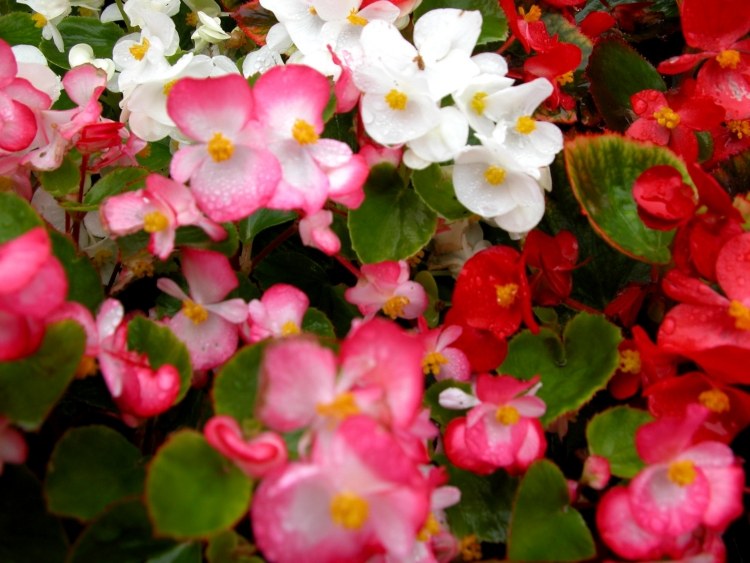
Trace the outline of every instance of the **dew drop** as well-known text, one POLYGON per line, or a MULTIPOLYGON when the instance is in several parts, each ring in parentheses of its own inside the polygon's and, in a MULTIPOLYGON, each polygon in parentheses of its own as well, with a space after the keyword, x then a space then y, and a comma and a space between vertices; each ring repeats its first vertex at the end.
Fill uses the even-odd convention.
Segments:
POLYGON ((661 331, 668 335, 670 335, 674 333, 676 326, 675 320, 667 318, 669 319, 665 319, 661 326, 661 331))

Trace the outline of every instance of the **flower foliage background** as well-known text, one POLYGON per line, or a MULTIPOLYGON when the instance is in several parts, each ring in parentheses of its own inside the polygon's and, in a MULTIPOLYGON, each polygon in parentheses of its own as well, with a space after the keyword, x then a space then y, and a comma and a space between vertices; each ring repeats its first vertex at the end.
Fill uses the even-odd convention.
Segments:
POLYGON ((742 0, 543 0, 250 0, 0 0, 0 512, 0 561, 135 562, 610 560, 742 561, 748 554, 744 459, 748 456, 750 328, 750 4, 742 0))

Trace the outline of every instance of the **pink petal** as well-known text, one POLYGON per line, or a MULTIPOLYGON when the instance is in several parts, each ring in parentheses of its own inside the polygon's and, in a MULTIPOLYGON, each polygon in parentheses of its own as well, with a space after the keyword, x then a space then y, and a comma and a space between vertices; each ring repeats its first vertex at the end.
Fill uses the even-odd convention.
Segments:
POLYGON ((10 152, 14 152, 22 150, 29 146, 34 139, 37 133, 37 124, 35 115, 27 106, 10 98, 0 90, 0 149, 10 152))
POLYGON ((45 332, 45 326, 44 321, 22 315, 16 315, 12 313, 0 310, 0 361, 12 361, 23 358, 34 353, 41 343, 45 332))
POLYGON ((333 220, 333 212, 323 209, 313 214, 306 216, 299 221, 299 233, 303 244, 320 250, 330 256, 338 253, 341 247, 341 243, 338 237, 330 227, 333 220))
POLYGON ((178 394, 180 387, 180 378, 177 370, 174 366, 166 364, 155 371, 146 366, 130 367, 124 380, 123 393, 116 401, 122 411, 140 418, 146 418, 160 414, 171 407, 178 394))
POLYGON ((703 516, 703 523, 710 528, 722 532, 726 529, 730 522, 742 515, 744 511, 743 500, 743 492, 745 480, 743 471, 741 467, 734 465, 729 467, 717 468, 701 468, 710 484, 710 500, 703 516))
POLYGON ((239 285, 237 278, 227 257, 220 253, 212 251, 187 248, 182 251, 182 270, 190 288, 190 293, 194 301, 201 304, 212 304, 221 301, 225 296, 239 285))
POLYGON ((180 311, 167 323, 169 327, 180 340, 184 342, 188 349, 194 370, 211 369, 223 364, 233 355, 237 348, 239 335, 237 326, 225 320, 220 316, 209 312, 208 317, 205 321, 197 324, 187 317, 180 311))
POLYGON ((24 287, 14 294, 0 295, 0 308, 19 314, 41 319, 47 316, 64 303, 68 290, 68 284, 65 271, 57 258, 49 256, 32 280, 24 287))
POLYGON ((20 464, 25 462, 28 454, 28 448, 22 433, 8 425, 7 421, 4 417, 0 416, 0 474, 2 470, 3 463, 7 463, 20 464))
POLYGON ((92 99, 97 100, 106 87, 107 79, 106 72, 89 64, 85 64, 73 68, 66 73, 62 80, 63 87, 70 98, 76 105, 83 107, 87 106, 92 99))
POLYGON ((345 206, 351 209, 355 209, 359 207, 364 199, 364 192, 363 188, 369 174, 370 169, 364 157, 359 154, 354 154, 348 162, 343 165, 331 169, 327 169, 329 184, 328 197, 332 200, 345 206))
POLYGON ((240 298, 233 299, 214 304, 208 305, 205 308, 209 311, 223 318, 230 323, 238 324, 246 321, 248 313, 248 306, 246 302, 240 298))
POLYGON ((36 227, 18 237, 0 245, 0 293, 15 293, 28 284, 51 255, 51 245, 46 231, 41 227, 36 227))
POLYGON ((14 53, 6 41, 0 40, 0 88, 3 88, 13 80, 18 72, 18 68, 14 53))
POLYGON ((602 538, 609 547, 621 557, 634 560, 649 560, 659 558, 663 553, 661 536, 646 531, 637 524, 630 506, 628 490, 621 486, 612 489, 606 493, 599 503, 596 516, 597 527, 602 538))
MULTIPOLYGON (((99 208, 103 226, 114 235, 121 236, 137 232, 143 229, 145 215, 156 208, 144 195, 144 190, 138 190, 131 192, 127 192, 107 198, 99 208)), ((173 220, 170 212, 166 217, 173 220)))

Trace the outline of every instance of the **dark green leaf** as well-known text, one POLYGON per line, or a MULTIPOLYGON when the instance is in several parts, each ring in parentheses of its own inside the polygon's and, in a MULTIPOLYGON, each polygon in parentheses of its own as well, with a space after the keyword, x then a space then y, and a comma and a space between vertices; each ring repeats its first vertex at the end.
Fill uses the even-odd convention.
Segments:
POLYGON ((4 243, 17 237, 35 227, 44 225, 42 221, 34 210, 27 201, 13 193, 7 192, 0 192, 0 209, 2 209, 2 213, 0 213, 0 243, 4 243))
POLYGON ((259 384, 259 373, 263 350, 263 344, 244 347, 225 364, 216 376, 213 388, 213 399, 215 413, 234 417, 241 424, 246 421, 253 419, 256 400, 259 384))
POLYGON ((95 313, 105 296, 100 275, 87 256, 77 252, 71 240, 67 237, 55 231, 51 231, 50 236, 54 254, 60 261, 65 271, 68 281, 68 289, 67 300, 79 302, 95 313))
POLYGON ((61 53, 51 40, 42 41, 40 48, 49 62, 58 66, 63 69, 69 69, 68 52, 75 44, 84 43, 92 47, 96 58, 111 58, 114 45, 120 37, 124 35, 122 28, 112 22, 104 23, 93 17, 67 16, 56 26, 63 37, 64 49, 61 53))
POLYGON ((168 172, 172 156, 169 147, 168 139, 162 141, 149 143, 147 150, 142 150, 137 156, 137 160, 140 165, 150 171, 155 172, 168 172))
POLYGON ((303 331, 312 333, 322 337, 326 337, 335 338, 335 334, 333 325, 326 315, 321 311, 315 308, 309 307, 305 314, 302 323, 302 327, 303 331))
POLYGON ((206 551, 206 558, 209 563, 262 563, 262 560, 254 555, 257 550, 250 542, 235 532, 230 530, 217 535, 210 539, 206 551))
POLYGON ((78 164, 68 155, 63 158, 60 167, 51 171, 37 173, 43 188, 54 197, 61 197, 71 193, 77 192, 79 188, 80 176, 78 164))
POLYGON ((413 171, 412 180, 415 191, 430 208, 447 219, 456 220, 472 215, 456 198, 451 175, 451 167, 444 167, 434 163, 424 169, 413 171))
POLYGON ((226 236, 223 240, 215 242, 199 227, 193 226, 179 227, 176 233, 175 244, 179 246, 187 246, 206 249, 221 253, 229 257, 234 256, 237 252, 239 245, 237 230, 233 223, 227 222, 222 224, 226 232, 226 236))
POLYGON ((624 406, 618 406, 598 414, 588 424, 586 432, 590 453, 607 458, 610 464, 610 469, 613 475, 625 478, 631 478, 645 466, 636 450, 635 443, 635 433, 640 426, 654 419, 648 412, 624 406))
POLYGON ((244 243, 251 241, 257 234, 268 228, 294 220, 297 216, 296 212, 290 211, 272 210, 263 208, 255 212, 247 218, 240 221, 238 229, 240 240, 244 243))
POLYGON ((13 12, 0 16, 0 38, 12 46, 17 45, 38 45, 42 39, 42 30, 36 26, 31 13, 13 12))
POLYGON ((130 191, 134 191, 143 187, 145 182, 145 178, 149 173, 147 169, 138 167, 128 167, 124 168, 118 168, 100 178, 84 196, 84 203, 89 204, 99 204, 108 197, 130 191))
POLYGON ((183 543, 174 547, 164 554, 154 557, 149 558, 146 563, 202 563, 202 543, 183 543))

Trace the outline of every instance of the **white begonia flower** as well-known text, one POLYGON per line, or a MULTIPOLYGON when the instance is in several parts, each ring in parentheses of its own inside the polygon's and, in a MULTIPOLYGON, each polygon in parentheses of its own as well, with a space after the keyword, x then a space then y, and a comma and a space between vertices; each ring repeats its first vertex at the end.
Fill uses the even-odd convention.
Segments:
POLYGON ((379 0, 359 10, 360 1, 339 4, 338 0, 318 0, 315 6, 320 6, 317 11, 323 16, 322 4, 334 4, 335 11, 329 9, 333 17, 322 16, 326 21, 321 31, 321 36, 325 44, 330 47, 341 58, 345 57, 349 60, 358 61, 362 59, 362 51, 359 40, 363 29, 369 22, 381 20, 393 24, 399 16, 399 10, 394 4, 385 0, 379 0))
POLYGON ((29 45, 16 45, 11 48, 17 63, 18 70, 16 76, 27 80, 37 89, 47 94, 53 102, 59 98, 62 87, 61 79, 56 73, 49 68, 47 60, 43 54, 37 47, 29 45))
POLYGON ((453 183, 457 199, 466 208, 506 231, 514 233, 520 233, 528 231, 535 227, 543 216, 545 205, 543 191, 538 182, 527 173, 502 146, 488 139, 483 139, 483 146, 470 147, 456 158, 453 170, 453 183))
POLYGON ((283 64, 282 54, 288 54, 292 47, 292 41, 284 25, 280 23, 276 23, 269 30, 266 36, 266 45, 252 52, 248 53, 243 62, 242 73, 246 78, 258 73, 262 74, 271 68, 283 64))
POLYGON ((403 155, 403 161, 410 169, 422 169, 436 162, 445 162, 453 159, 466 145, 468 138, 469 128, 467 119, 459 110, 452 106, 440 108, 439 121, 435 127, 422 136, 407 143, 407 149, 403 155))
POLYGON ((450 387, 440 392, 438 399, 439 404, 444 408, 454 410, 462 410, 474 407, 482 402, 475 396, 455 387, 450 387))
POLYGON ((535 110, 553 91, 551 83, 542 77, 530 82, 501 90, 493 94, 492 116, 497 123, 492 133, 493 140, 501 144, 524 169, 535 178, 539 178, 539 168, 551 164, 557 153, 563 149, 563 136, 559 128, 551 123, 536 120, 532 117, 535 110))
POLYGON ((28 5, 35 13, 31 16, 35 23, 36 27, 42 28, 42 37, 46 40, 52 40, 57 48, 60 52, 64 52, 64 45, 62 36, 56 26, 72 11, 71 1, 67 0, 18 0, 18 3, 28 5))
MULTIPOLYGON (((467 219, 463 219, 449 224, 447 230, 437 233, 433 238, 433 252, 429 258, 429 269, 448 269, 453 277, 457 277, 466 261, 478 252, 491 246, 490 242, 484 239, 484 235, 481 227, 477 222, 467 219)), ((446 167, 444 173, 450 173, 453 167, 446 167)))
POLYGON ((195 32, 192 34, 191 39, 195 41, 195 52, 201 51, 210 44, 218 44, 230 38, 229 34, 223 31, 221 27, 221 20, 217 17, 212 17, 200 11, 198 12, 199 24, 195 32))
POLYGON ((90 64, 107 72, 107 80, 110 81, 113 79, 115 72, 115 64, 112 59, 104 58, 95 58, 93 50, 89 44, 77 44, 71 48, 68 54, 68 58, 71 68, 85 64, 90 64))
POLYGON ((274 13, 279 22, 283 23, 295 46, 304 53, 310 53, 326 48, 321 38, 321 32, 325 21, 318 13, 312 0, 261 0, 260 3, 262 7, 274 13))

